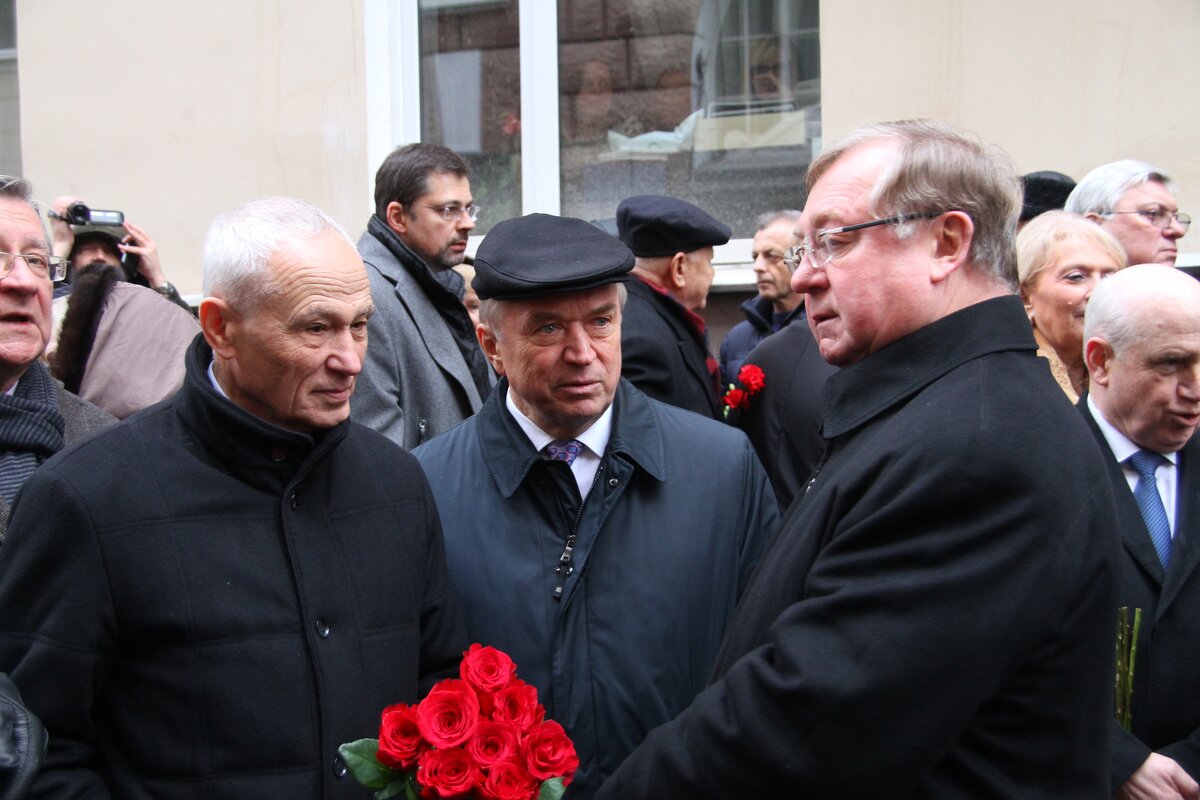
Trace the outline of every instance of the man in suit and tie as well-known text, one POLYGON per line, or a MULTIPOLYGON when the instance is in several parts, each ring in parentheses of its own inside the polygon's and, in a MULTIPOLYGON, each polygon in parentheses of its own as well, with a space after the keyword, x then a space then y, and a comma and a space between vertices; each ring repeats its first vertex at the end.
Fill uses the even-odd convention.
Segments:
POLYGON ((1090 392, 1078 405, 1109 458, 1109 472, 1117 492, 1117 505, 1123 540, 1119 604, 1143 612, 1135 660, 1131 732, 1113 722, 1112 787, 1118 798, 1198 798, 1200 773, 1200 568, 1200 440, 1192 435, 1200 423, 1200 283, 1171 267, 1148 264, 1128 268, 1099 284, 1089 303, 1085 325, 1085 358, 1091 378, 1090 392))

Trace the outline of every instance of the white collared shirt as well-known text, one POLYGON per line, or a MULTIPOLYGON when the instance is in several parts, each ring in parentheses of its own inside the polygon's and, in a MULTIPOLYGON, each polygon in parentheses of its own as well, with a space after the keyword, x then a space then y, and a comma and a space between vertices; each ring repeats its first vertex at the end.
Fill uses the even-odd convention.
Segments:
MULTIPOLYGON (((1087 400, 1088 409, 1097 423, 1116 459, 1121 465, 1131 491, 1134 490, 1139 479, 1137 473, 1127 461, 1130 456, 1142 449, 1107 421, 1089 393, 1087 400)), ((1155 475, 1157 487, 1165 509, 1173 539, 1175 532, 1178 452, 1160 454, 1168 461, 1157 468, 1155 475)))
MULTIPOLYGON (((580 492, 581 501, 585 499, 590 491, 611 434, 612 426, 612 403, 588 429, 573 438, 585 446, 570 466, 580 492)), ((511 390, 506 393, 506 407, 538 452, 555 439, 540 428, 515 406, 511 390)))

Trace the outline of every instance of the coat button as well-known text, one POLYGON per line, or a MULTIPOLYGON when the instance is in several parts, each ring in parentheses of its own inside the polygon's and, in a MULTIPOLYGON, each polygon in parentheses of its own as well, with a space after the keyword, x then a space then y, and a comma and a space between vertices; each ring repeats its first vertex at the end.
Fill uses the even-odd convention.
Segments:
POLYGON ((613 477, 608 480, 608 488, 615 488, 619 485, 619 481, 617 477, 613 477))
POLYGON ((348 770, 347 766, 340 756, 335 756, 332 765, 333 773, 337 778, 341 779, 347 774, 348 770))
POLYGON ((328 638, 332 632, 330 626, 321 619, 317 619, 315 622, 315 629, 319 637, 323 639, 328 638))
POLYGON ((288 454, 287 448, 283 446, 273 446, 271 452, 271 457, 274 461, 279 462, 283 461, 287 458, 288 454))

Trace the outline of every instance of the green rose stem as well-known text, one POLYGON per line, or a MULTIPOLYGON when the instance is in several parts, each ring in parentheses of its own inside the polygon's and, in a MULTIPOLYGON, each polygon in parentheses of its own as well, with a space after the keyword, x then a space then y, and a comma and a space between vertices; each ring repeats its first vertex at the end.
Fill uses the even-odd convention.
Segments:
POLYGON ((1131 731, 1132 719, 1132 701, 1136 656, 1136 647, 1140 631, 1141 608, 1134 608, 1132 629, 1129 622, 1129 608, 1123 607, 1118 610, 1118 622, 1116 656, 1116 680, 1115 717, 1126 731, 1131 731))

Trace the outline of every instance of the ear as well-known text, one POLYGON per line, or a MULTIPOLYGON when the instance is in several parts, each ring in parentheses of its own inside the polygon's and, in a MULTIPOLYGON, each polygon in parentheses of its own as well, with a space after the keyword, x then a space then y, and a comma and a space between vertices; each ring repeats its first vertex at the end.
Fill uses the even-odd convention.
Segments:
POLYGON ((1032 304, 1030 299, 1030 295, 1026 288, 1023 285, 1019 290, 1020 296, 1023 302, 1027 315, 1032 322, 1034 319, 1034 313, 1032 304))
POLYGON ((1111 375, 1110 370, 1114 354, 1106 341, 1098 337, 1093 337, 1085 343, 1084 351, 1085 363, 1090 376, 1091 383, 1109 389, 1111 375))
POLYGON ((668 288, 672 287, 678 291, 684 289, 687 283, 687 254, 683 252, 677 252, 671 258, 668 271, 668 288))
POLYGON ((198 311, 198 317, 203 334, 215 353, 223 359, 230 360, 235 356, 234 338, 233 334, 236 327, 236 314, 225 300, 214 297, 206 297, 201 301, 198 311))
POLYGON ((931 228, 934 236, 934 265, 932 269, 931 278, 934 283, 939 283, 945 280, 967 261, 970 245, 973 240, 974 224, 969 215, 960 211, 951 211, 942 216, 931 228))
POLYGON ((402 235, 407 234, 408 220, 409 218, 402 203, 395 201, 391 201, 387 206, 385 212, 385 221, 397 234, 402 235))
POLYGON ((481 322, 476 328, 477 340, 487 360, 499 375, 506 375, 501 355, 498 349, 498 342, 490 327, 481 322))
POLYGON ((1104 216, 1095 212, 1088 212, 1083 216, 1087 219, 1098 224, 1102 224, 1105 220, 1104 216))

